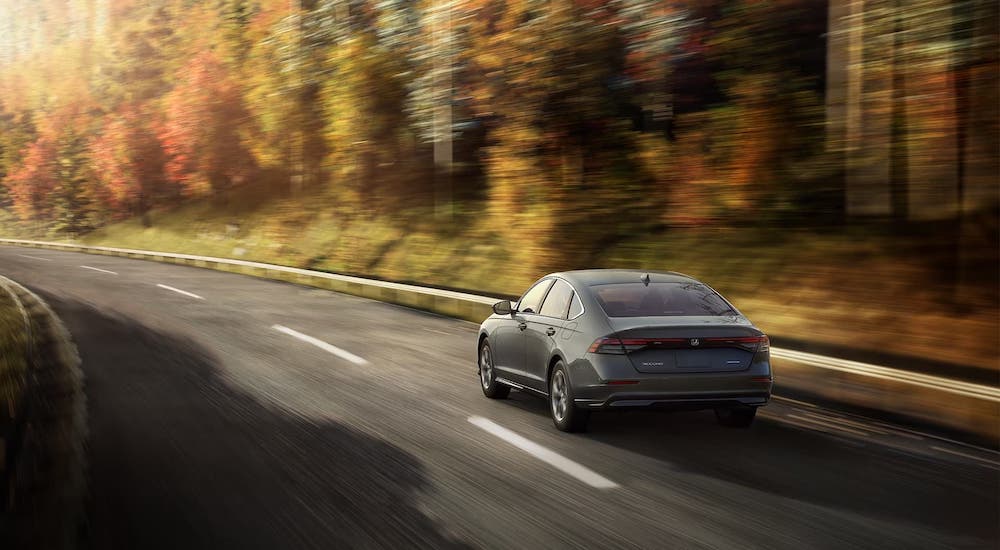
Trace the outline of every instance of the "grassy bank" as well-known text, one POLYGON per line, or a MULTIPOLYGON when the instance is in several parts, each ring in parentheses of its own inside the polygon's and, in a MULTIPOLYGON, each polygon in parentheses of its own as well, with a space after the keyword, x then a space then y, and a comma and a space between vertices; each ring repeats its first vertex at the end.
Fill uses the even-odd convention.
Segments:
POLYGON ((15 298, 5 287, 0 278, 0 548, 13 541, 14 533, 18 524, 15 514, 11 513, 9 503, 18 491, 7 483, 16 472, 15 457, 10 454, 19 447, 21 440, 15 436, 18 426, 23 426, 22 407, 26 396, 29 361, 24 311, 20 308, 15 298))
POLYGON ((87 418, 79 356, 70 336, 61 322, 43 300, 15 282, 0 276, 0 428, 4 451, 0 465, 0 491, 3 502, 0 506, 0 548, 78 548, 86 484, 86 449, 87 418), (30 361, 26 350, 27 338, 31 339, 32 347, 30 361), (25 326, 26 316, 30 323, 30 335, 25 326))
MULTIPOLYGON (((998 319, 995 274, 974 270, 955 279, 948 243, 927 234, 889 235, 868 226, 828 232, 786 229, 673 229, 600 243, 579 253, 559 268, 612 267, 681 271, 706 281, 735 302, 756 323, 775 336, 871 352, 885 352, 988 369, 998 369, 998 319)), ((477 213, 457 212, 447 221, 428 212, 410 211, 404 216, 382 217, 363 215, 340 206, 323 194, 293 198, 256 198, 250 192, 221 201, 206 201, 150 215, 148 227, 137 218, 105 227, 82 238, 84 244, 123 247, 227 257, 471 290, 489 294, 518 294, 543 272, 509 258, 523 257, 521 247, 530 245, 530 235, 525 233, 523 242, 510 243, 477 213)), ((993 251, 983 250, 979 263, 991 263, 993 251)))
POLYGON ((17 409, 23 393, 26 372, 28 368, 27 345, 24 316, 13 296, 4 289, 0 287, 0 419, 6 419, 10 411, 17 409))

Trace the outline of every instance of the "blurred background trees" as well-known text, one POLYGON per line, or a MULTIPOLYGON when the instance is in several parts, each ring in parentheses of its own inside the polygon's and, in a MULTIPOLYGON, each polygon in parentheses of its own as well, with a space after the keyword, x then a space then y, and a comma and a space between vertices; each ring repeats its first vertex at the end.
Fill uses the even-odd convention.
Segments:
POLYGON ((630 235, 686 226, 837 226, 875 221, 898 228, 931 222, 961 241, 981 234, 962 225, 997 213, 998 134, 998 3, 987 0, 503 0, 0 0, 0 203, 34 226, 74 235, 119 219, 199 198, 230 196, 248 184, 277 194, 325 192, 343 215, 407 215, 433 207, 440 224, 468 223, 467 212, 512 243, 533 270, 588 264, 589 254, 630 235))

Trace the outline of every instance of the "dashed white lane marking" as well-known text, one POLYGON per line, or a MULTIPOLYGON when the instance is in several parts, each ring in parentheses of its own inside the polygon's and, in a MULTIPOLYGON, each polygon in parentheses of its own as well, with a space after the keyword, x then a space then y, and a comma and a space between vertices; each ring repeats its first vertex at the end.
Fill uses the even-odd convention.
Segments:
POLYGON ((495 423, 488 419, 476 416, 468 417, 469 422, 491 434, 504 440, 518 448, 592 487, 600 489, 607 489, 618 488, 618 484, 577 463, 525 438, 514 432, 495 423))
POLYGON ((995 467, 1000 467, 1000 462, 995 461, 960 452, 936 446, 932 446, 931 449, 942 452, 950 454, 967 458, 989 464, 995 467))
POLYGON ((113 275, 118 275, 118 273, 111 271, 99 268, 84 265, 80 265, 81 268, 95 271, 113 275))
POLYGON ((179 289, 166 285, 161 284, 157 284, 158 287, 178 293, 187 296, 200 300, 204 300, 204 298, 198 295, 179 289))
POLYGON ((867 432, 842 426, 829 422, 801 416, 790 414, 785 418, 790 418, 799 421, 799 424, 804 423, 811 425, 815 430, 818 426, 820 430, 826 428, 828 429, 824 431, 835 430, 866 437, 872 434, 867 432))
POLYGON ((313 337, 281 325, 272 325, 273 329, 315 346, 341 358, 358 365, 367 365, 369 362, 363 358, 338 347, 313 337))
POLYGON ((35 256, 27 255, 17 254, 17 256, 24 258, 36 260, 41 261, 49 261, 49 262, 53 261, 52 259, 35 256))

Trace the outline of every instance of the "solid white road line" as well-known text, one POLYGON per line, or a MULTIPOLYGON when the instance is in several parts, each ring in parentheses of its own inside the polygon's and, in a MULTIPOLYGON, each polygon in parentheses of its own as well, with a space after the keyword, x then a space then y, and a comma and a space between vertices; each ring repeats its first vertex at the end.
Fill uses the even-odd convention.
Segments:
POLYGON ((931 449, 946 453, 971 459, 979 461, 984 463, 989 464, 995 467, 1000 467, 1000 462, 996 462, 991 460, 960 452, 936 446, 932 446, 931 449))
POLYGON ((593 487, 601 489, 607 489, 618 488, 618 484, 577 463, 523 437, 483 417, 473 416, 467 419, 472 424, 508 442, 516 447, 593 487))
POLYGON ((179 289, 166 285, 161 284, 157 284, 156 286, 171 291, 200 300, 204 300, 204 298, 198 295, 179 289))
POLYGON ((299 332, 281 325, 272 325, 273 329, 315 346, 348 361, 358 365, 367 365, 369 362, 363 358, 356 355, 345 350, 313 337, 299 332))
POLYGON ((772 398, 774 400, 787 402, 792 403, 811 408, 818 408, 818 405, 806 402, 788 398, 776 395, 773 395, 772 398))
POLYGON ((109 274, 114 275, 118 275, 118 273, 111 271, 99 268, 84 265, 80 265, 81 268, 95 271, 109 274))
POLYGON ((855 435, 866 437, 870 436, 871 434, 867 432, 838 425, 827 421, 790 414, 785 418, 798 420, 797 424, 801 425, 803 423, 814 426, 819 426, 820 431, 825 431, 829 432, 830 429, 848 433, 855 435), (822 428, 828 428, 825 430, 822 428))
POLYGON ((27 255, 17 254, 17 256, 24 258, 42 261, 53 261, 52 259, 34 256, 27 255))
POLYGON ((843 424, 864 431, 875 433, 881 435, 889 435, 889 432, 860 422, 850 420, 841 416, 829 415, 822 415, 809 412, 805 412, 804 415, 809 417, 830 422, 843 424))

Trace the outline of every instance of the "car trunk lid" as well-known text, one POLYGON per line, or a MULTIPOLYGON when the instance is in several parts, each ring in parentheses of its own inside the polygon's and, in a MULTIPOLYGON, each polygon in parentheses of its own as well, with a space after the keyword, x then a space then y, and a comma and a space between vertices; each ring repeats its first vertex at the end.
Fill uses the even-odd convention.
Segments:
POLYGON ((761 343, 762 333, 744 320, 735 316, 714 317, 659 317, 611 318, 610 321, 615 334, 636 370, 645 373, 692 373, 735 372, 748 369, 761 343))

